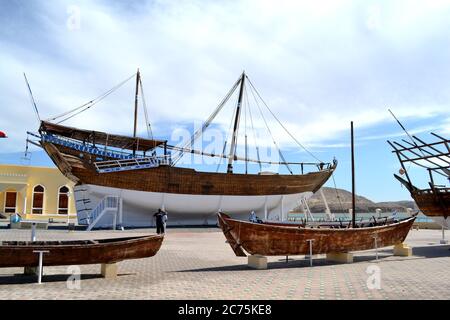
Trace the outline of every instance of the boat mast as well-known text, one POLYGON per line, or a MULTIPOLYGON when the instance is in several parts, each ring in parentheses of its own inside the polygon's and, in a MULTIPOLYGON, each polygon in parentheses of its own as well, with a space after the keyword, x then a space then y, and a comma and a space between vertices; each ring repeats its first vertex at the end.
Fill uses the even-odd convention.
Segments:
POLYGON ((352 181, 352 227, 355 228, 356 226, 356 222, 355 224, 356 218, 356 213, 355 192, 355 176, 354 155, 354 140, 353 125, 353 121, 351 121, 351 161, 352 181))
MULTIPOLYGON (((133 137, 136 138, 137 132, 137 122, 138 104, 139 87, 140 79, 140 72, 138 67, 136 75, 136 83, 135 100, 134 119, 134 124, 133 137)), ((136 145, 134 145, 133 150, 133 156, 135 156, 136 150, 136 145)))
POLYGON ((233 162, 235 157, 237 140, 237 134, 239 126, 240 115, 240 111, 243 97, 243 93, 245 82, 245 76, 246 78, 245 72, 243 72, 240 81, 240 88, 237 106, 232 138, 229 156, 227 171, 227 173, 233 173, 233 162))
POLYGON ((140 79, 140 72, 138 68, 136 76, 136 86, 135 97, 135 101, 134 120, 134 126, 133 137, 136 137, 137 129, 137 122, 138 104, 139 85, 140 79))

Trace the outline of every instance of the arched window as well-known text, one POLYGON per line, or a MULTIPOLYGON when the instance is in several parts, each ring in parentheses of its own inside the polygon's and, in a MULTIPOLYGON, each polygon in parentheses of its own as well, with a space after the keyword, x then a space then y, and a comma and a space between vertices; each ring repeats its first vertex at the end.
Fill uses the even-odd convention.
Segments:
POLYGON ((69 193, 69 191, 68 187, 64 186, 63 186, 59 188, 58 197, 58 214, 68 214, 69 193))
POLYGON ((45 190, 43 186, 39 185, 38 185, 33 188, 32 208, 32 214, 41 214, 43 213, 44 199, 45 190))

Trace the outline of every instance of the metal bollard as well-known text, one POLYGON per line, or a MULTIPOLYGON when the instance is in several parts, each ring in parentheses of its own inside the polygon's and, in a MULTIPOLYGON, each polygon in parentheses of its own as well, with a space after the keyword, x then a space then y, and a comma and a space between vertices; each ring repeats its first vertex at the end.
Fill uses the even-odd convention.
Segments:
POLYGON ((310 264, 311 268, 313 266, 312 255, 312 242, 315 240, 313 239, 309 239, 305 241, 309 242, 309 256, 310 264))
POLYGON ((33 222, 32 224, 31 233, 31 241, 34 242, 36 241, 36 223, 33 222))
POLYGON ((37 251, 33 251, 33 253, 39 253, 39 258, 38 275, 38 284, 41 284, 43 271, 43 254, 45 253, 49 253, 49 251, 47 250, 35 250, 37 251))
POLYGON ((376 253, 376 259, 378 262, 378 253, 377 238, 378 240, 377 236, 373 236, 374 240, 375 247, 376 253))

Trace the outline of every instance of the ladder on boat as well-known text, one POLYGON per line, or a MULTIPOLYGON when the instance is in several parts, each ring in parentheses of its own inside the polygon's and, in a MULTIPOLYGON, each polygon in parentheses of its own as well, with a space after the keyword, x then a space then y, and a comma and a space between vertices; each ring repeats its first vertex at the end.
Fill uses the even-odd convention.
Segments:
POLYGON ((94 163, 95 166, 98 173, 104 173, 124 171, 158 167, 161 165, 171 165, 171 160, 170 155, 165 156, 158 156, 137 158, 116 160, 99 161, 94 163))
POLYGON ((87 219, 88 226, 87 231, 91 231, 95 226, 101 219, 106 214, 113 214, 113 222, 112 224, 113 230, 116 230, 117 222, 122 226, 122 198, 118 196, 114 196, 108 195, 103 198, 92 211, 88 214, 87 219))

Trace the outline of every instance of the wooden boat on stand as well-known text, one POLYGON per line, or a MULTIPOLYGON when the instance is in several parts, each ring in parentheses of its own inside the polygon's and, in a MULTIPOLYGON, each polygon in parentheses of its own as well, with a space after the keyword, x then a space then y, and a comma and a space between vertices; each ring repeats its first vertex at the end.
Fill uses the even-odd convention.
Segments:
POLYGON ((0 268, 9 267, 36 267, 39 263, 38 251, 44 251, 45 253, 42 265, 47 266, 73 265, 96 264, 111 264, 125 260, 152 257, 158 252, 162 244, 164 235, 149 235, 144 236, 121 238, 114 238, 94 240, 47 241, 0 241, 0 268))
MULTIPOLYGON (((252 116, 251 108, 248 102, 251 93, 259 109, 262 105, 267 108, 266 114, 272 115, 301 148, 308 152, 278 120, 262 99, 245 73, 240 76, 232 88, 200 129, 195 132, 189 141, 174 147, 163 140, 154 138, 146 120, 148 138, 137 137, 138 94, 142 95, 142 84, 139 70, 136 75, 136 90, 134 114, 134 131, 132 137, 115 134, 66 126, 60 123, 92 107, 98 100, 93 100, 82 106, 41 122, 38 133, 29 132, 29 141, 44 149, 62 173, 76 183, 74 190, 79 224, 98 227, 111 226, 111 220, 100 216, 108 201, 118 205, 110 210, 117 210, 123 213, 123 220, 118 223, 128 227, 150 226, 154 223, 151 214, 160 208, 166 209, 170 217, 168 225, 215 225, 217 210, 231 211, 234 217, 246 217, 251 210, 268 219, 287 220, 287 213, 305 199, 311 196, 327 181, 337 166, 337 161, 326 163, 316 158, 317 162, 287 162, 273 139, 279 159, 270 161, 261 159, 255 136, 244 137, 245 157, 237 154, 241 114, 252 116), (233 95, 238 90, 237 101, 227 137, 220 151, 215 153, 193 149, 194 143, 200 138, 233 95), (220 159, 216 172, 199 171, 176 165, 185 154, 220 159), (262 172, 262 165, 277 165, 286 167, 288 174, 262 172), (251 159, 248 155, 248 140, 254 137, 257 159, 251 159), (246 167, 237 173, 233 165, 238 161, 246 167), (223 163, 226 172, 218 171, 223 163), (250 172, 251 163, 254 171, 259 168, 256 172, 250 172)), ((253 121, 250 117, 254 134, 253 121)))
POLYGON ((247 256, 246 252, 251 255, 274 256, 309 255, 310 251, 309 241, 313 241, 312 246, 312 254, 341 253, 364 250, 396 245, 403 243, 415 219, 416 215, 397 221, 391 221, 368 227, 361 226, 357 224, 355 228, 346 226, 330 226, 325 224, 314 227, 292 223, 283 223, 269 222, 255 223, 233 219, 223 213, 219 213, 218 217, 220 226, 229 244, 237 256, 247 256))
POLYGON ((0 241, 0 268, 11 267, 24 267, 24 274, 37 274, 39 284, 42 280, 43 270, 44 266, 59 266, 68 265, 75 266, 91 264, 101 264, 101 273, 104 278, 115 278, 117 275, 117 263, 125 260, 152 257, 159 251, 163 241, 164 235, 148 235, 140 236, 91 240, 46 241, 0 241))
POLYGON ((305 223, 283 223, 267 221, 253 222, 234 219, 222 212, 218 212, 218 221, 228 243, 236 255, 242 257, 249 255, 249 266, 257 268, 267 268, 267 262, 266 256, 281 256, 304 255, 327 254, 327 259, 342 262, 349 262, 353 261, 352 251, 367 250, 390 246, 396 246, 393 254, 402 255, 411 255, 411 249, 402 245, 418 214, 416 213, 409 217, 399 220, 393 218, 368 222, 356 222, 355 203, 354 163, 353 140, 353 122, 351 129, 352 147, 352 179, 353 211, 351 224, 324 223, 311 226, 305 223))

